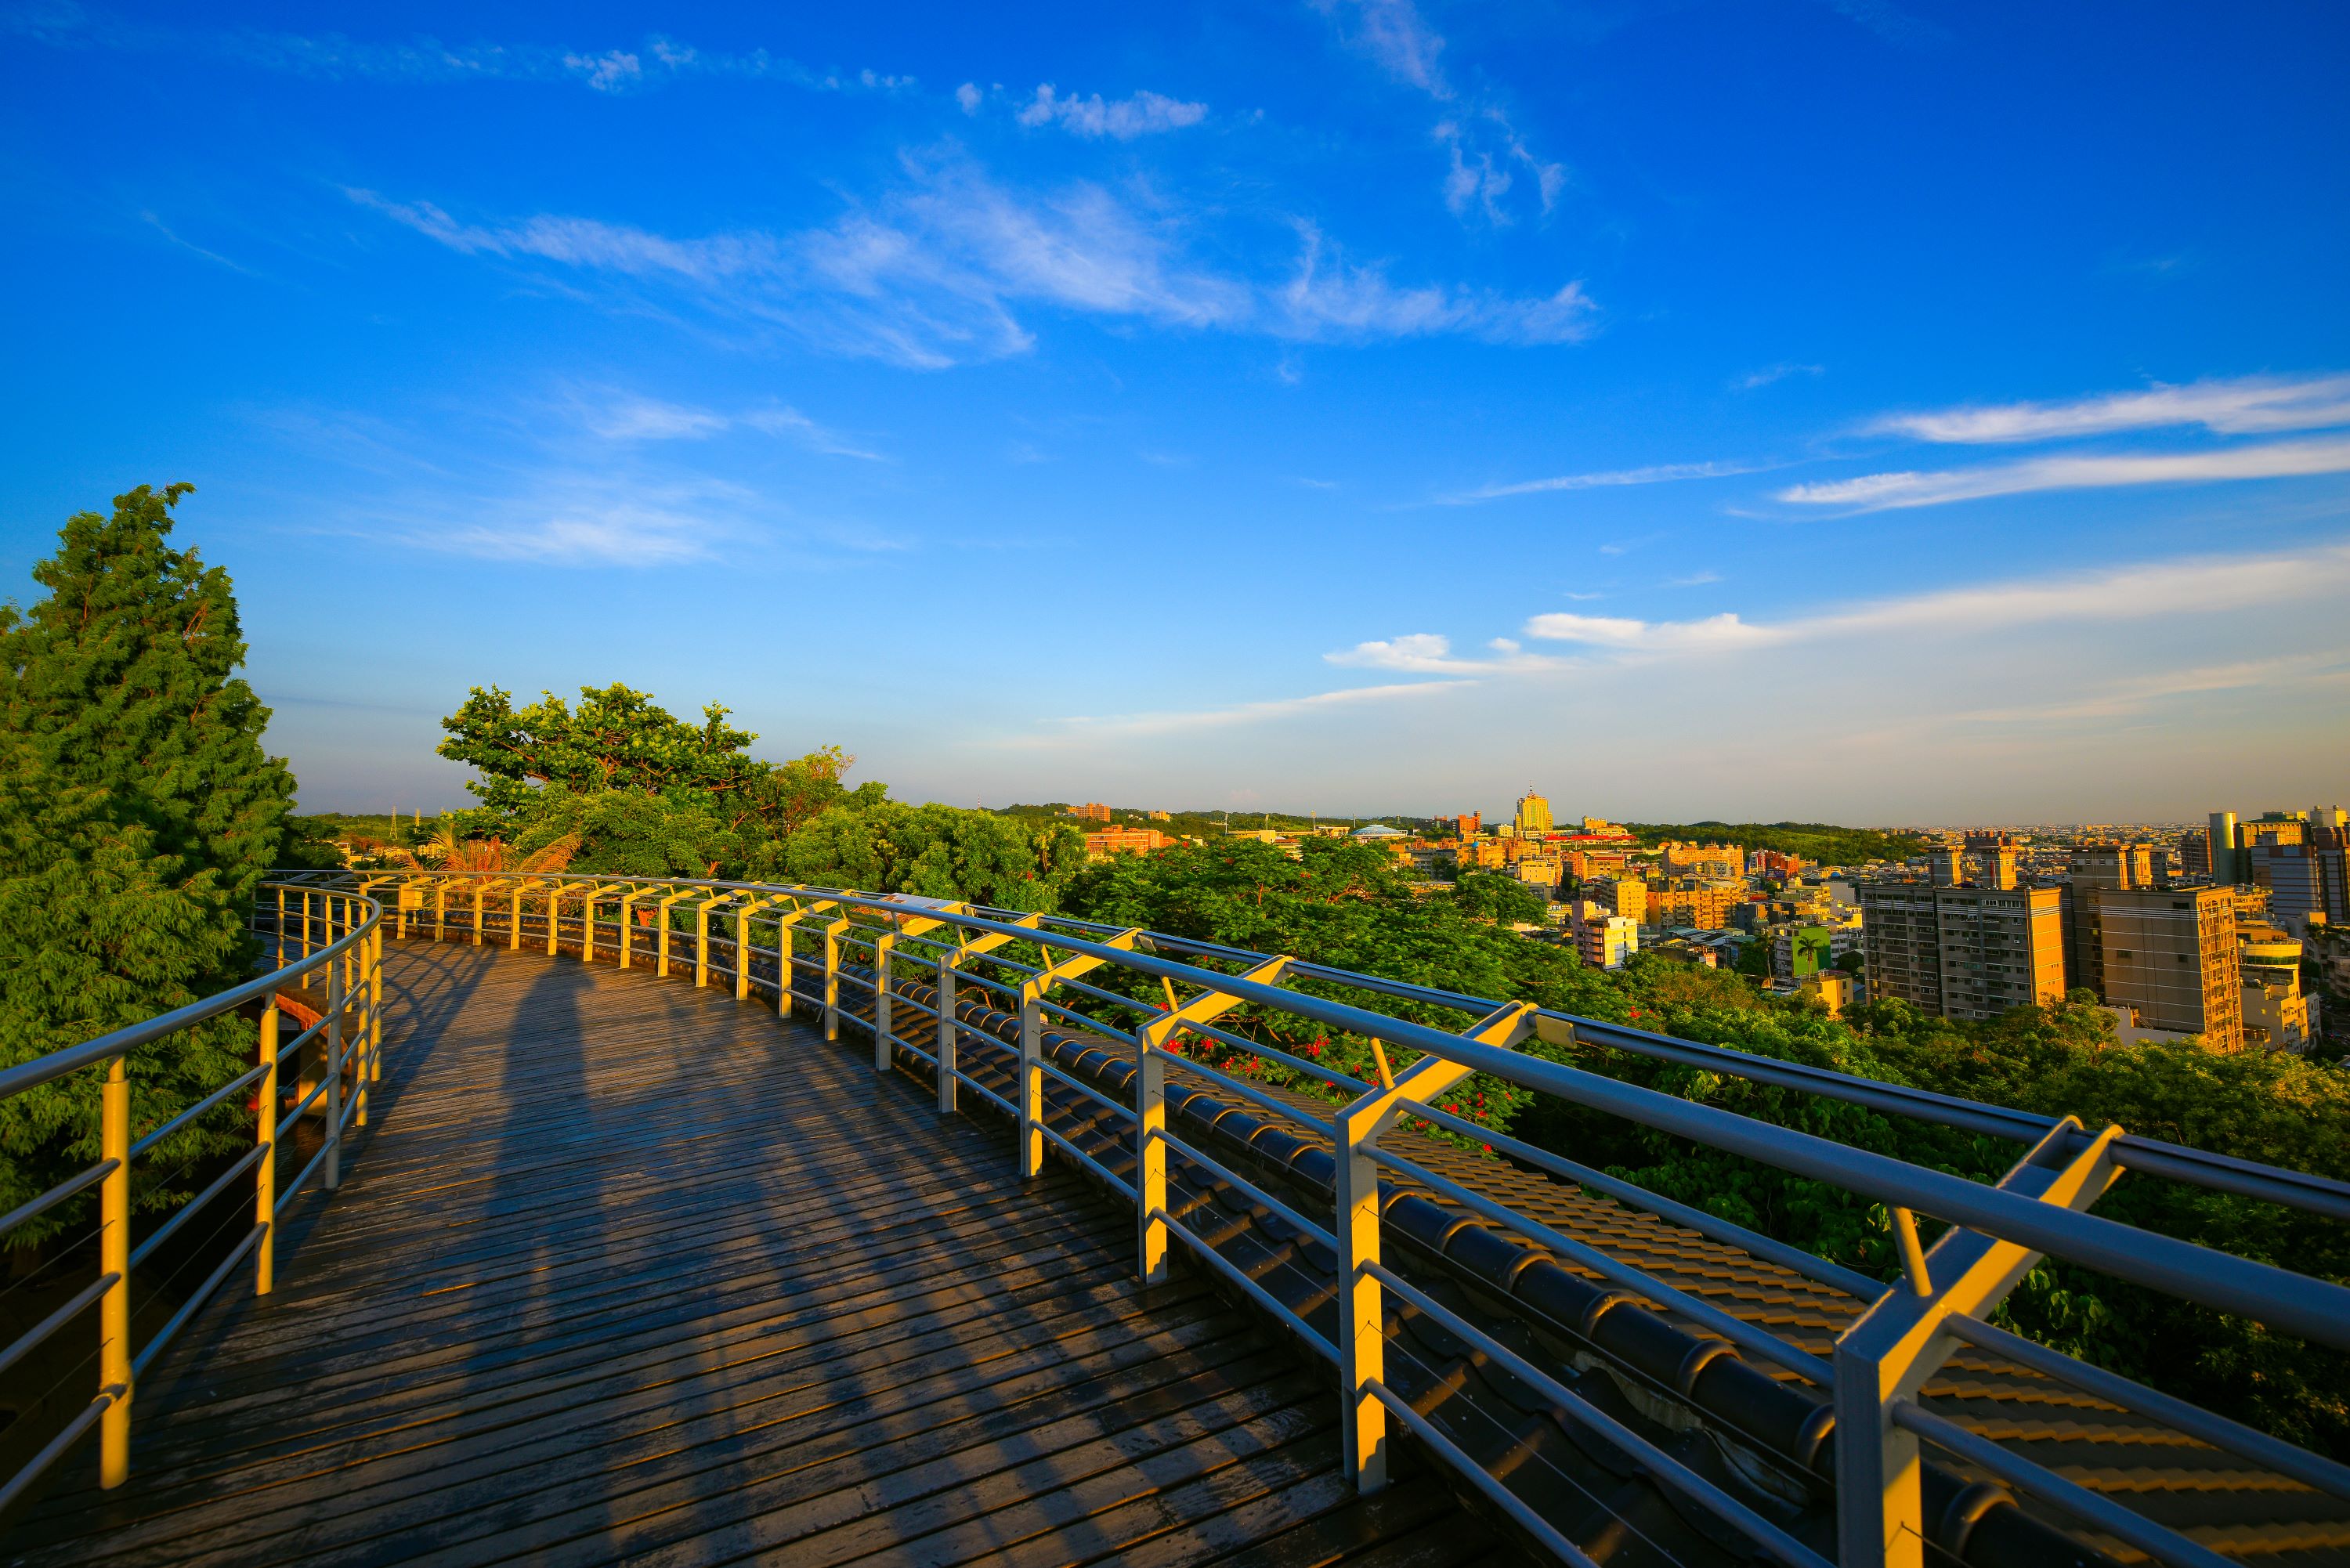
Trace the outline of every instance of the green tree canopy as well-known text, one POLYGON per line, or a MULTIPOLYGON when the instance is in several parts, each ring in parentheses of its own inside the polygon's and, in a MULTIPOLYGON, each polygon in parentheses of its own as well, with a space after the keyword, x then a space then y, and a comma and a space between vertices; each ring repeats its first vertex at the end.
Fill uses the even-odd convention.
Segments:
POLYGON ((1051 910, 1059 908, 1063 889, 1085 861, 1083 835, 1070 825, 1034 822, 943 805, 881 802, 870 805, 841 804, 820 812, 793 835, 774 846, 768 874, 795 883, 958 899, 1018 910, 1051 910))
POLYGON ((1541 892, 1514 877, 1491 871, 1471 871, 1460 876, 1450 895, 1454 905, 1470 919, 1504 925, 1547 923, 1548 901, 1541 892))
POLYGON ((557 784, 577 794, 618 790, 654 795, 681 789, 720 794, 743 790, 763 767, 746 751, 755 735, 727 724, 728 709, 714 703, 705 706, 701 726, 681 722, 647 694, 616 682, 601 690, 582 686, 577 709, 549 692, 519 711, 503 688, 473 688, 459 711, 441 721, 450 738, 438 747, 439 755, 471 765, 482 778, 469 786, 492 809, 512 810, 520 805, 533 785, 557 784))
MULTIPOLYGON (((246 977, 256 950, 245 927, 254 889, 283 843, 294 788, 291 775, 259 743, 268 714, 235 671, 245 653, 229 577, 170 543, 172 508, 192 487, 175 483, 157 492, 144 485, 117 498, 113 514, 78 513, 61 530, 59 550, 33 571, 47 595, 27 608, 0 611, 0 1064, 15 1064, 210 995, 246 977)), ((98 1076, 88 1072, 0 1103, 0 1207, 12 1207, 97 1156, 98 1076)), ((134 1119, 151 1126, 239 1071, 252 1028, 232 1017, 180 1033, 132 1054, 134 1119)), ((62 1210, 11 1234, 11 1243, 36 1242, 68 1220, 62 1210)), ((202 1133, 178 1140, 182 1158, 202 1133)), ((168 1151, 146 1169, 174 1167, 168 1151)))

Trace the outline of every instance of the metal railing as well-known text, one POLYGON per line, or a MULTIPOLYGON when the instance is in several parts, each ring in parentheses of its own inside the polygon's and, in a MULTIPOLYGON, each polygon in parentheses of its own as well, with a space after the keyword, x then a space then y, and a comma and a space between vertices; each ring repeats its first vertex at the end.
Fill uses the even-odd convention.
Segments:
POLYGON ((247 1257, 254 1261, 255 1293, 273 1290, 277 1219, 314 1172, 323 1171, 325 1188, 339 1185, 346 1127, 367 1125, 370 1085, 380 1079, 382 1034, 381 909, 377 901, 356 891, 272 881, 264 885, 253 923, 269 935, 275 971, 206 999, 0 1072, 0 1102, 82 1072, 101 1069, 99 1159, 0 1217, 1 1236, 96 1188, 99 1211, 97 1279, 0 1351, 0 1372, 14 1366, 94 1306, 99 1315, 98 1388, 92 1399, 0 1488, 0 1511, 8 1507, 94 1428, 99 1432, 99 1485, 112 1489, 128 1479, 134 1393, 148 1367, 247 1257), (205 1022, 257 1005, 257 1064, 151 1128, 134 1134, 130 1063, 134 1053, 205 1022), (131 1240, 134 1162, 250 1090, 255 1100, 254 1147, 134 1244, 131 1240), (253 1222, 202 1282, 134 1354, 131 1327, 133 1273, 198 1213, 235 1188, 250 1174, 253 1222), (276 1157, 280 1140, 323 1100, 321 1147, 291 1182, 279 1186, 276 1157), (281 992, 323 972, 328 992, 317 1020, 281 1043, 281 992), (280 1070, 291 1059, 296 1063, 296 1104, 278 1116, 280 1070), (318 1063, 316 1085, 302 1092, 301 1054, 308 1048, 318 1063))
POLYGON ((2350 1186, 2179 1146, 1669 1038, 1594 1020, 1097 922, 839 889, 573 874, 316 874, 292 879, 369 891, 396 883, 398 934, 562 950, 666 974, 690 961, 697 986, 730 980, 738 999, 769 995, 783 1015, 805 1006, 838 1039, 844 983, 867 994, 877 1071, 900 1052, 930 1068, 942 1113, 969 1089, 1013 1120, 1018 1170, 1033 1177, 1052 1145, 1135 1205, 1140 1279, 1167 1279, 1174 1243, 1276 1317, 1337 1369, 1347 1468, 1365 1493, 1385 1485, 1392 1420, 1564 1562, 1588 1561, 1555 1525, 1387 1384, 1388 1302, 1407 1303, 1531 1386, 1568 1419, 1627 1452, 1663 1490, 1730 1527, 1773 1561, 1817 1568, 1827 1560, 1711 1480, 1670 1457, 1399 1272, 1383 1257, 1380 1172, 1391 1172, 1814 1386, 1833 1404, 1837 1562, 1845 1568, 1917 1568, 1927 1552, 1921 1440, 2159 1563, 2210 1568, 2226 1558, 1923 1407, 1919 1390, 1963 1344, 1991 1352, 2312 1489, 2350 1501, 2350 1469, 1996 1328, 1985 1320, 2044 1254, 2338 1349, 2350 1349, 2350 1290, 2088 1213, 2125 1170, 2350 1218, 2350 1186), (1477 1073, 1877 1199, 1890 1210, 1905 1273, 1892 1287, 1454 1115, 1440 1102, 1477 1073), (1866 1306, 1825 1358, 1442 1174, 1382 1140, 1402 1122, 1445 1131, 1858 1297, 1866 1306), (1978 1183, 1519 1052, 1530 1041, 1610 1047, 2016 1141, 2024 1152, 1997 1184, 1978 1183), (1337 1337, 1323 1334, 1170 1210, 1170 1157, 1211 1173, 1336 1254, 1340 1293, 1337 1337), (1331 1143, 1336 1168, 1336 1210, 1315 1218, 1169 1128, 1169 1071, 1204 1080, 1331 1143), (1369 1083, 1215 1023, 1243 1006, 1368 1041, 1378 1081, 1369 1083), (1018 1019, 1011 1095, 997 1094, 960 1063, 959 988, 977 988, 1018 1019), (1048 1082, 1096 1101, 1134 1127, 1130 1180, 1046 1122, 1048 1082), (1073 1026, 1132 1052, 1130 1106, 1046 1058, 1045 1028, 1073 1026), (1245 1052, 1318 1082, 1337 1097, 1326 1118, 1184 1051, 1187 1040, 1245 1052), (1467 1014, 1469 1027, 1452 1032, 1377 1010, 1392 1002, 1467 1014), (1919 1242, 1918 1215, 1950 1226, 1929 1249, 1919 1242), (1106 969, 1135 987, 1131 995, 1085 980, 1106 969), (899 983, 916 977, 935 997, 926 1005, 899 983), (1416 1054, 1398 1071, 1389 1050, 1416 1054))

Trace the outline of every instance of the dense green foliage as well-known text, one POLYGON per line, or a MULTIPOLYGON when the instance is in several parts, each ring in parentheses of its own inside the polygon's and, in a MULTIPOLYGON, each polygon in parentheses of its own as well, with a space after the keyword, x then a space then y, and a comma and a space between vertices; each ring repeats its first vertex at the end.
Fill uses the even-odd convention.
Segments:
POLYGON ((441 754, 471 764, 482 777, 470 786, 484 805, 444 819, 462 839, 496 838, 524 856, 567 845, 574 869, 625 876, 751 878, 965 899, 1020 909, 1050 909, 1083 858, 1082 836, 1069 821, 1028 821, 940 805, 911 806, 890 801, 878 782, 849 788, 843 777, 854 760, 834 746, 776 764, 749 755, 753 735, 730 725, 723 707, 709 705, 700 726, 679 722, 648 694, 616 686, 583 689, 577 707, 551 696, 517 711, 504 691, 477 689, 443 726, 451 733, 441 754))
MULTIPOLYGON (((78 513, 61 530, 59 552, 33 571, 46 596, 27 608, 0 611, 0 1064, 15 1064, 203 998, 244 979, 257 952, 245 923, 255 883, 284 847, 294 781, 259 745, 267 713, 235 670, 246 652, 227 575, 170 544, 171 510, 192 487, 176 483, 158 493, 144 485, 116 499, 114 514, 78 513)), ((97 1158, 99 1074, 91 1070, 0 1102, 0 1209, 13 1207, 97 1158)), ((243 1070, 252 1048, 252 1025, 224 1017, 140 1049, 129 1060, 135 1127, 154 1126, 243 1070)), ((173 1201, 172 1174, 228 1133, 201 1127, 170 1140, 139 1167, 140 1202, 173 1201)), ((10 1245, 34 1244, 72 1221, 65 1208, 11 1232, 10 1245)))
POLYGON ((1847 866, 1882 860, 1898 861, 1925 851, 1929 841, 1918 835, 1807 823, 1732 824, 1709 820, 1688 825, 1625 824, 1643 845, 1655 845, 1668 841, 1734 844, 1750 851, 1771 850, 1797 856, 1813 864, 1847 866))
MULTIPOLYGON (((1072 912, 1261 951, 1306 954, 1329 964, 1489 998, 1511 997, 1742 1051, 2101 1124, 2338 1179, 2350 1178, 2350 1074, 2286 1056, 2211 1054, 2191 1045, 2116 1047, 2106 1014, 2082 997, 1977 1025, 1926 1016, 1898 1002, 1856 1009, 1837 1022, 1814 1003, 1773 1002, 1736 974, 1644 957, 1613 975, 1582 968, 1573 955, 1470 918, 1451 899, 1419 897, 1381 851, 1342 844, 1309 845, 1299 862, 1252 843, 1115 860, 1088 869, 1068 889, 1072 912)), ((2047 1263, 2011 1297, 2006 1319, 2022 1332, 2323 1450, 2350 1449, 2350 1359, 2059 1263, 2047 1263)), ((1889 1280, 1897 1269, 1887 1212, 1871 1200, 1479 1077, 1460 1090, 1458 1113, 1612 1170, 1653 1189, 1889 1280)), ((1620 1052, 1527 1048, 1677 1096, 1984 1181, 1996 1179, 2021 1152, 2017 1147, 1620 1052)), ((2175 1236, 2332 1279, 2350 1278, 2350 1242, 2331 1221, 2141 1176, 2126 1176, 2097 1211, 2175 1236)), ((1362 1078, 1372 1073, 1367 1044, 1243 1011, 1226 1026, 1362 1078)), ((1314 1081, 1238 1052, 1209 1051, 1219 1066, 1309 1089, 1314 1081)), ((1394 1011, 1457 1029, 1466 1014, 1440 1007, 1404 1006, 1394 1011)))
POLYGON ((1544 893, 1512 875, 1473 870, 1459 877, 1450 893, 1452 903, 1470 918, 1506 925, 1547 923, 1549 903, 1544 893))

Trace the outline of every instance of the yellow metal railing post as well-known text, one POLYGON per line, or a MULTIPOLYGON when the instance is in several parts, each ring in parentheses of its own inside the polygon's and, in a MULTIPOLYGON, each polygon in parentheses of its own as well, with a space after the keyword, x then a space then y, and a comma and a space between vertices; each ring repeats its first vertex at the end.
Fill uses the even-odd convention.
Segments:
POLYGON ((956 1060, 959 1029, 956 1014, 956 962, 959 952, 950 950, 937 960, 936 1106, 940 1114, 945 1115, 956 1112, 958 1085, 956 1060))
POLYGON ((896 937, 893 929, 875 938, 873 950, 875 976, 873 1014, 874 1066, 877 1072, 888 1072, 892 1064, 892 1003, 890 961, 896 937))
POLYGON ((736 895, 724 892, 697 906, 696 921, 695 983, 698 988, 706 987, 709 981, 709 934, 710 916, 718 907, 733 899, 736 895))
POLYGON ((529 878, 516 880, 511 895, 509 945, 510 950, 520 951, 522 944, 522 906, 525 892, 531 883, 529 878))
POLYGON ((370 971, 369 983, 370 991, 369 1050, 371 1079, 380 1082, 381 1075, 383 981, 383 936, 380 922, 369 940, 370 971))
POLYGON ((276 888, 277 920, 272 951, 278 968, 286 965, 286 926, 287 918, 286 888, 281 883, 276 888))
POLYGON ((277 1071, 281 1013, 274 1002, 264 1010, 260 1023, 259 1064, 263 1071, 259 1090, 255 1140, 261 1151, 256 1166, 255 1221, 263 1233, 256 1248, 255 1294, 267 1295, 274 1290, 275 1216, 276 1182, 276 1129, 278 1116, 277 1071))
POLYGON ((484 916, 484 905, 488 879, 476 877, 473 881, 472 913, 473 917, 472 945, 478 947, 483 945, 484 916))
POLYGON ((558 956, 559 927, 559 912, 563 886, 560 879, 549 882, 546 901, 547 923, 546 957, 553 958, 558 956))
POLYGON ((824 989, 822 1012, 825 1038, 828 1041, 838 1040, 840 948, 839 935, 851 922, 844 916, 823 928, 824 989))
POLYGON ((434 938, 436 941, 445 939, 447 882, 437 878, 433 885, 433 919, 434 938))
POLYGON ((661 898, 659 907, 659 928, 657 940, 657 978, 666 978, 670 969, 672 933, 670 917, 671 906, 681 899, 692 896, 691 892, 677 892, 661 898))
POLYGON ((323 1168, 323 1186, 329 1190, 338 1188, 340 1180, 341 1135, 344 1058, 343 1023, 344 994, 343 979, 338 967, 329 965, 329 995, 327 1012, 327 1044, 326 1146, 323 1168))
POLYGON ((101 1182, 100 1276, 109 1281, 99 1301, 99 1385, 100 1393, 110 1399, 100 1418, 100 1487, 112 1490, 129 1477, 131 1385, 130 1244, 130 1100, 125 1059, 119 1055, 109 1063, 101 1102, 101 1159, 113 1165, 101 1182))
POLYGON ((634 902, 643 893, 641 888, 631 888, 619 899, 619 931, 617 960, 619 968, 626 971, 630 965, 633 910, 634 902))

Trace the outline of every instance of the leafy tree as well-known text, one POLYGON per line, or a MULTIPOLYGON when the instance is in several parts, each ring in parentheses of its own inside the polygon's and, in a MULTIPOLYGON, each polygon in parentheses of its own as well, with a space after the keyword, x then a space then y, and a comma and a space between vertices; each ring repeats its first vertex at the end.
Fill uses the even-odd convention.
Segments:
MULTIPOLYGON (((78 513, 60 532, 60 550, 33 571, 47 597, 0 611, 0 1064, 15 1064, 213 994, 246 977, 257 950, 245 928, 255 887, 284 843, 294 785, 289 773, 259 744, 268 714, 235 671, 246 653, 228 576, 170 544, 172 508, 192 487, 175 483, 159 493, 144 485, 116 498, 114 514, 78 513)), ((99 1075, 85 1072, 0 1104, 0 1208, 12 1207, 97 1158, 99 1075)), ((133 1052, 128 1064, 137 1126, 159 1123, 241 1070, 251 1052, 252 1025, 224 1017, 133 1052)), ((142 1204, 177 1200, 153 1179, 228 1135, 224 1129, 197 1128, 178 1137, 140 1167, 142 1204)), ((64 1208, 11 1233, 11 1245, 34 1244, 71 1222, 64 1208)))
POLYGON ((1835 968, 1849 974, 1860 974, 1865 969, 1865 956, 1860 949, 1850 949, 1835 960, 1835 968))
POLYGON ((1023 911, 1057 909, 1065 885, 1084 863, 1083 836, 1069 825, 1029 821, 937 805, 914 805, 885 801, 865 805, 840 804, 822 811, 789 837, 775 843, 760 874, 802 884, 960 899, 1023 911))
POLYGON ((1545 923, 1548 919, 1548 900, 1537 890, 1513 877, 1493 872, 1470 872, 1458 879, 1451 895, 1453 904, 1471 919, 1504 925, 1545 923))
POLYGON ((720 795, 744 789, 762 766, 746 751, 756 736, 726 724, 727 708, 707 704, 702 726, 681 722, 646 694, 617 683, 601 690, 582 686, 577 710, 547 691, 538 702, 517 711, 504 689, 475 687, 457 712, 441 722, 451 737, 438 747, 439 755, 473 766, 483 779, 468 786, 493 810, 514 811, 524 805, 535 785, 558 784, 575 792, 630 791, 653 795, 685 788, 720 795))

